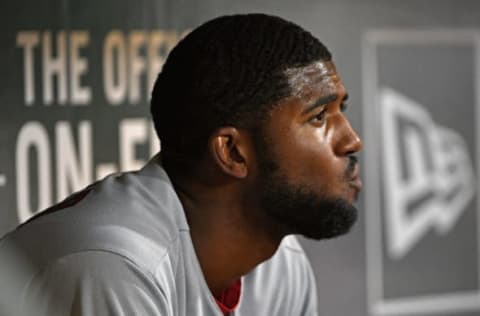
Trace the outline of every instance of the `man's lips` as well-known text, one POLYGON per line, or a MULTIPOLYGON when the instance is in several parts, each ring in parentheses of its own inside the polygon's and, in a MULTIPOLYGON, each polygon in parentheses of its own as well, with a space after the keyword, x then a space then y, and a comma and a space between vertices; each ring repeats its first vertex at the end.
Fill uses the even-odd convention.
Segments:
POLYGON ((361 179, 359 176, 357 176, 349 181, 349 185, 355 189, 355 190, 360 191, 362 190, 362 186, 363 186, 361 179))
POLYGON ((354 169, 352 173, 349 178, 349 185, 358 191, 361 191, 363 185, 360 176, 360 169, 358 164, 357 164, 354 169))

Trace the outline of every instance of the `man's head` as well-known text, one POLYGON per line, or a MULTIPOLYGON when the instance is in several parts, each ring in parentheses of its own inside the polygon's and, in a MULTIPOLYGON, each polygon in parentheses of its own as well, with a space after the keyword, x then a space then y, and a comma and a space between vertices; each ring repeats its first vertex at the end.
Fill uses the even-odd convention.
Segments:
POLYGON ((308 32, 295 24, 276 17, 259 14, 220 17, 205 23, 186 36, 171 52, 155 84, 152 96, 151 108, 156 130, 162 143, 162 160, 167 171, 190 172, 196 168, 195 164, 209 156, 227 177, 245 180, 258 198, 265 224, 282 234, 299 233, 315 238, 328 238, 346 232, 354 222, 357 213, 352 204, 359 187, 355 160, 351 155, 360 149, 360 141, 342 113, 346 96, 345 89, 338 76, 327 48, 308 32))

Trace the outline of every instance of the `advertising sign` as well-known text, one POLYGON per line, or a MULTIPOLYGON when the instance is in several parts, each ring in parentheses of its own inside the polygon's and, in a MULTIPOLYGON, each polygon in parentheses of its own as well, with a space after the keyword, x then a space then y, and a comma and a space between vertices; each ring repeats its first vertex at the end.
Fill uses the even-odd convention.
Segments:
POLYGON ((436 31, 373 31, 366 34, 363 53, 364 79, 364 106, 366 177, 367 243, 367 259, 369 304, 372 315, 439 315, 447 312, 480 311, 479 226, 478 164, 479 160, 479 73, 480 32, 436 31))

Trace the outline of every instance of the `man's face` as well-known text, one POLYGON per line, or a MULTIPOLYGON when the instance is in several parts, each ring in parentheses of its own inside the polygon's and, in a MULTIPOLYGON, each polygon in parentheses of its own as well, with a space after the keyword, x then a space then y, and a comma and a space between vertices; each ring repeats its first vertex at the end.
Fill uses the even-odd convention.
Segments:
POLYGON ((333 63, 320 61, 305 67, 288 70, 286 74, 293 92, 291 97, 284 99, 273 109, 264 129, 263 137, 258 143, 260 195, 262 208, 265 212, 270 223, 284 233, 295 233, 318 239, 331 238, 348 232, 357 218, 357 211, 353 205, 361 188, 358 163, 354 154, 360 150, 362 143, 345 116, 347 94, 333 63))

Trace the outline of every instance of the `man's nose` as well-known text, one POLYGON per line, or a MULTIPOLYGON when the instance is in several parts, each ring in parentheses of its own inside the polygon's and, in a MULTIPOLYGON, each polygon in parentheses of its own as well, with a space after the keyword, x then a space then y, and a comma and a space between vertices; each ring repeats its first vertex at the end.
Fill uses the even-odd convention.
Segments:
POLYGON ((340 156, 347 156, 356 153, 360 151, 363 145, 361 140, 357 133, 352 127, 349 121, 343 116, 343 121, 341 125, 339 138, 336 143, 335 150, 336 154, 340 156))

